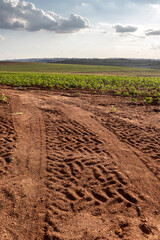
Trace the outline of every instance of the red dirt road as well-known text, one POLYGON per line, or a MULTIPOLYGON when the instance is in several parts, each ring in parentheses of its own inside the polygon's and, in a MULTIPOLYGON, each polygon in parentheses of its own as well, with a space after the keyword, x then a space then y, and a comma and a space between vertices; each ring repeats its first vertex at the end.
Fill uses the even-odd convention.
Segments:
POLYGON ((155 240, 160 240, 160 154, 159 150, 160 136, 160 106, 130 105, 126 100, 107 95, 103 95, 86 93, 76 94, 76 92, 41 91, 31 90, 22 91, 2 87, 0 94, 4 92, 8 99, 7 103, 0 102, 0 240, 113 240, 117 239, 134 240, 142 240, 146 239, 155 240), (116 105, 116 111, 112 112, 112 105, 116 105))

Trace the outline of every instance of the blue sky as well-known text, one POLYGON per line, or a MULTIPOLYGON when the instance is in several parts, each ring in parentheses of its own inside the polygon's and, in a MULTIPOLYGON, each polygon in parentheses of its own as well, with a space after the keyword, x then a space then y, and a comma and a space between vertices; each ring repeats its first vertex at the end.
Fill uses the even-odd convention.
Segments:
POLYGON ((26 1, 16 0, 0 0, 0 59, 28 58, 59 57, 70 57, 103 58, 115 57, 144 58, 159 58, 160 54, 160 0, 70 0, 30 0, 26 1))

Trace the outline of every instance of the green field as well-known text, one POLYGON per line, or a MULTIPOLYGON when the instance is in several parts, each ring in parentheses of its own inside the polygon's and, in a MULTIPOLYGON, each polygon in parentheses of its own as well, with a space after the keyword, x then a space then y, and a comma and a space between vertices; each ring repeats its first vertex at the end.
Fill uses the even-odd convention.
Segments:
POLYGON ((50 73, 69 73, 94 74, 115 75, 122 75, 133 76, 131 75, 138 76, 160 76, 160 70, 144 69, 140 68, 136 68, 108 66, 104 66, 86 65, 66 64, 43 63, 34 63, 14 62, 0 62, 0 72, 29 72, 50 73))
POLYGON ((88 90, 101 92, 105 93, 109 92, 117 96, 121 96, 130 98, 132 102, 135 102, 142 98, 144 102, 149 103, 154 103, 159 104, 160 100, 160 71, 156 70, 149 70, 137 68, 112 67, 104 66, 82 65, 59 64, 39 63, 22 63, 0 62, 0 84, 15 86, 22 90, 26 89, 26 88, 35 86, 39 88, 60 89, 69 89, 88 90))
POLYGON ((159 103, 160 99, 160 78, 156 77, 149 77, 113 76, 101 75, 97 75, 65 74, 61 74, 29 73, 0 73, 0 84, 2 84, 19 87, 17 88, 24 91, 27 87, 31 87, 35 86, 39 88, 41 87, 46 88, 52 89, 56 88, 59 89, 69 89, 88 90, 101 92, 105 93, 109 92, 117 96, 132 97, 132 101, 137 101, 137 98, 143 97, 144 101, 148 103, 159 103))

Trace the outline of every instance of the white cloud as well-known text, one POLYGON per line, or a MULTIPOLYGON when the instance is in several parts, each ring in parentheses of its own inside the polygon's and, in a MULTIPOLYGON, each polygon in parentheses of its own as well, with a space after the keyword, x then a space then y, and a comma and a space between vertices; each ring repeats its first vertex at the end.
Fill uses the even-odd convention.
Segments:
POLYGON ((4 40, 4 38, 1 34, 0 36, 0 40, 4 40))
POLYGON ((160 36, 160 30, 155 30, 151 29, 147 31, 146 32, 146 36, 160 36))
POLYGON ((151 4, 150 7, 157 11, 159 14, 160 10, 160 4, 151 4))
POLYGON ((18 0, 0 0, 0 28, 3 29, 19 30, 34 31, 44 30, 53 31, 59 33, 66 33, 79 31, 80 29, 84 29, 89 27, 89 22, 87 19, 75 14, 71 14, 69 18, 64 18, 57 14, 52 11, 43 11, 42 9, 36 8, 34 4, 25 1, 21 2, 18 0))
POLYGON ((113 32, 113 26, 111 24, 103 22, 98 23, 96 26, 95 26, 93 30, 95 30, 104 34, 112 34, 113 32))
POLYGON ((82 2, 82 6, 85 7, 89 5, 90 4, 82 2))
POLYGON ((151 47, 151 49, 156 51, 159 50, 160 50, 160 45, 155 45, 154 43, 151 47))
POLYGON ((121 24, 112 25, 112 24, 101 22, 103 23, 99 23, 96 28, 98 32, 99 31, 105 34, 106 34, 106 33, 111 35, 113 36, 117 36, 115 35, 115 31, 119 36, 124 37, 128 37, 141 38, 145 36, 142 36, 143 32, 139 31, 138 32, 136 35, 132 33, 135 33, 138 29, 140 27, 131 26, 127 25, 126 27, 126 25, 124 26, 121 24), (115 30, 114 32, 114 28, 115 30), (140 34, 142 35, 139 35, 140 34))
POLYGON ((114 27, 117 33, 124 33, 135 32, 138 28, 133 26, 129 26, 128 24, 128 26, 116 25, 114 27))

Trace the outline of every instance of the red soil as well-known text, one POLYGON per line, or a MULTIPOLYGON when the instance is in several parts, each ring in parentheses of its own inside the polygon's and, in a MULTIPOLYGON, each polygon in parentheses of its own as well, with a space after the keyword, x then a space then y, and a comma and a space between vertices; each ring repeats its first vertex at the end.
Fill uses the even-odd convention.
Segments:
POLYGON ((8 99, 7 103, 0 102, 0 234, 0 240, 93 240, 112 240, 116 239, 135 240, 151 239, 152 240, 160 240, 160 154, 159 150, 160 136, 160 106, 131 105, 122 99, 107 95, 92 94, 88 93, 77 94, 73 92, 43 91, 30 90, 22 91, 1 87, 8 99), (112 112, 112 105, 116 105, 116 111, 112 112))

